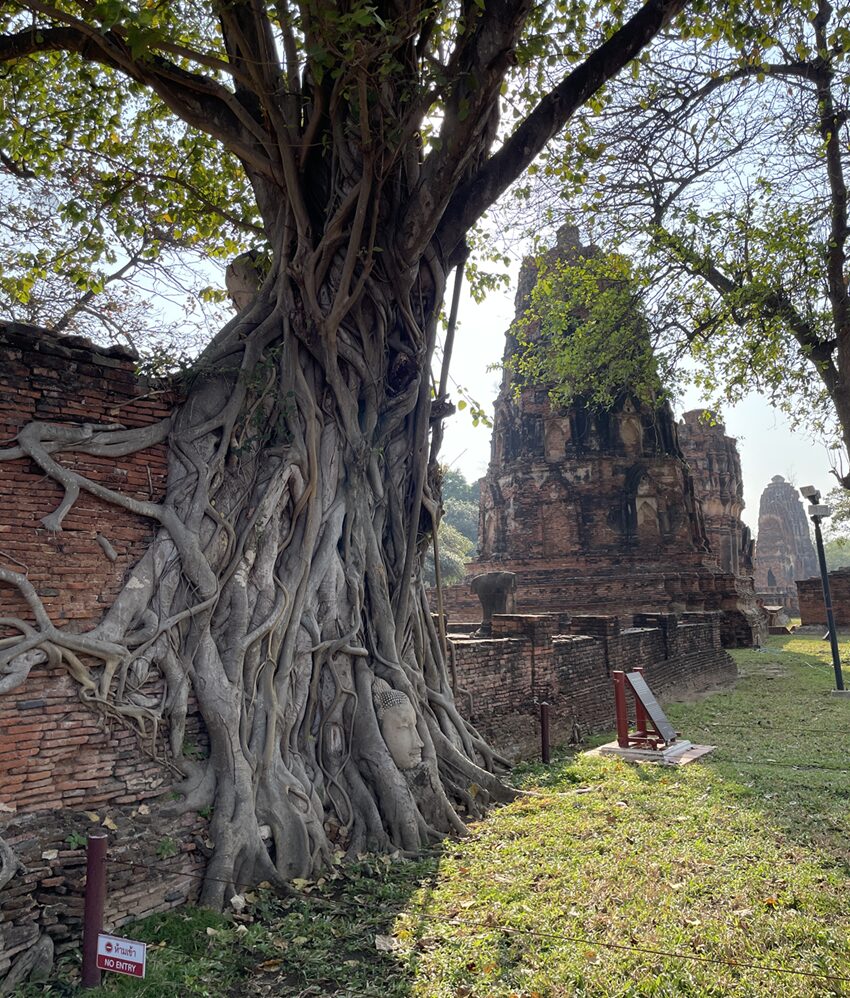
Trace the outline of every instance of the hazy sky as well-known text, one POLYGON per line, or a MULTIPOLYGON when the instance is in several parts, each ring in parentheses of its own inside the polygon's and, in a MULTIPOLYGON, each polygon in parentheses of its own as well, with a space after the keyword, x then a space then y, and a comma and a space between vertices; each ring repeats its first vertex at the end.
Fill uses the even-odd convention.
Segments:
MULTIPOLYGON (((743 473, 745 509, 742 517, 756 535, 759 499, 762 491, 774 475, 780 475, 798 486, 812 484, 827 493, 836 483, 825 447, 800 431, 792 432, 783 416, 756 395, 723 413, 727 434, 737 438, 743 473)), ((456 401, 459 396, 456 385, 465 387, 474 399, 491 413, 501 378, 500 371, 487 369, 501 360, 505 333, 514 315, 513 286, 507 293, 492 293, 482 305, 477 305, 466 295, 462 301, 451 370, 454 383, 452 396, 456 401)), ((490 454, 490 430, 484 426, 474 427, 466 410, 448 420, 441 458, 472 482, 485 474, 490 454)), ((676 413, 699 406, 701 401, 694 393, 676 413)))

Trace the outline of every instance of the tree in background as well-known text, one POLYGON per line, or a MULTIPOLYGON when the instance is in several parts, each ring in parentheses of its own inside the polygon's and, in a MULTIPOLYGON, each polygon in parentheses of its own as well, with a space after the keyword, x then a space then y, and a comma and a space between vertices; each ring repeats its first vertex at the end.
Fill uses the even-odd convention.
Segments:
POLYGON ((183 809, 213 808, 204 903, 220 906, 239 885, 311 875, 338 850, 405 849, 464 830, 463 818, 509 793, 494 776, 494 755, 455 708, 449 678, 421 581, 419 563, 438 515, 435 446, 428 448, 432 414, 431 358, 447 279, 466 260, 469 230, 581 106, 637 54, 685 4, 685 0, 649 0, 641 6, 496 0, 451 2, 236 0, 195 4, 10 0, 0 10, 0 147, 8 181, 48 185, 57 201, 56 233, 40 232, 19 253, 7 295, 26 309, 47 279, 69 288, 57 325, 86 296, 116 285, 110 274, 176 246, 227 254, 255 238, 259 263, 244 284, 245 304, 200 353, 186 382, 187 399, 166 421, 143 430, 30 424, 0 461, 31 459, 65 488, 65 500, 44 523, 58 531, 80 488, 156 523, 156 537, 101 622, 84 634, 56 627, 18 566, 0 564, 0 583, 18 588, 33 618, 3 621, 0 694, 16 688, 39 659, 68 665, 92 709, 152 728, 165 721, 183 809), (171 453, 167 494, 161 503, 139 501, 91 481, 61 464, 63 451, 119 457, 166 439, 171 453), (393 757, 380 729, 385 708, 411 702, 424 761, 412 768, 393 757), (189 759, 181 748, 190 693, 203 717, 211 746, 208 760, 189 759), (143 698, 140 686, 158 675, 166 686, 162 701, 143 698))
MULTIPOLYGON (((452 585, 461 581, 466 573, 466 566, 477 554, 480 487, 478 483, 470 484, 461 473, 441 466, 441 489, 443 512, 440 520, 438 534, 442 585, 452 585)), ((436 583, 433 559, 433 554, 429 551, 423 565, 423 574, 426 585, 433 587, 436 583)))
MULTIPOLYGON (((715 407, 756 391, 794 418, 840 442, 835 462, 842 482, 850 485, 850 299, 847 264, 848 198, 850 7, 825 1, 745 3, 734 0, 719 18, 709 5, 692 8, 685 36, 670 36, 634 63, 631 77, 592 101, 536 165, 538 181, 520 186, 520 195, 534 199, 552 219, 571 218, 604 247, 621 247, 634 258, 633 275, 643 292, 656 349, 671 369, 687 356, 698 364, 678 368, 682 380, 693 379, 715 407)), ((587 362, 572 358, 572 370, 587 362)))
POLYGON ((829 570, 850 567, 850 491, 842 487, 836 487, 824 498, 824 502, 831 508, 831 516, 824 521, 824 549, 829 570))
POLYGON ((469 483, 462 473, 443 466, 441 473, 441 491, 445 520, 470 541, 475 548, 478 543, 478 538, 480 487, 479 482, 469 483))
MULTIPOLYGON (((444 587, 460 583, 466 573, 466 565, 474 556, 475 544, 449 521, 448 517, 444 516, 439 525, 438 534, 440 565, 440 582, 444 587)), ((429 587, 435 586, 437 582, 434 566, 433 553, 429 552, 425 557, 422 570, 424 583, 429 587)))

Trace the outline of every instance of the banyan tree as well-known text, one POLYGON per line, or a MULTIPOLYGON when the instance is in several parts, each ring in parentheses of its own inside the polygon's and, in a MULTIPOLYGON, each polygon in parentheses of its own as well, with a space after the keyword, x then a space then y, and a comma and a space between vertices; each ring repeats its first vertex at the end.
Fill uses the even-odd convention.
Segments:
MULTIPOLYGON (((0 462, 26 455, 64 488, 64 499, 45 525, 56 532, 82 489, 153 521, 156 533, 112 605, 91 630, 75 634, 53 622, 23 572, 0 568, 0 585, 16 587, 30 609, 28 618, 4 620, 0 654, 0 695, 22 686, 32 665, 47 658, 66 665, 91 709, 133 722, 155 720, 167 731, 183 809, 212 808, 206 904, 221 905, 236 883, 310 876, 334 850, 403 849, 464 830, 463 820, 503 795, 491 751, 456 708, 444 652, 426 603, 418 565, 440 511, 435 457, 446 399, 434 397, 431 363, 447 282, 467 258, 467 235, 485 211, 524 171, 581 104, 600 91, 684 5, 685 0, 653 0, 630 8, 509 0, 342 0, 234 0, 162 3, 115 0, 11 0, 0 5, 0 165, 17 183, 61 187, 63 221, 96 247, 98 220, 139 243, 142 262, 164 245, 257 244, 242 275, 242 306, 193 361, 185 379, 185 398, 166 420, 145 429, 31 423, 0 455, 0 462), (168 486, 162 502, 142 502, 86 478, 62 461, 71 452, 121 459, 156 442, 168 442, 168 486), (209 758, 187 758, 182 737, 191 695, 209 735, 209 758), (134 691, 152 674, 160 678, 167 694, 153 705, 134 691)), ((55 256, 34 252, 19 274, 21 302, 46 275, 75 283, 88 310, 98 303, 97 254, 62 273, 55 256)), ((122 253, 104 239, 97 250, 121 269, 122 253)))

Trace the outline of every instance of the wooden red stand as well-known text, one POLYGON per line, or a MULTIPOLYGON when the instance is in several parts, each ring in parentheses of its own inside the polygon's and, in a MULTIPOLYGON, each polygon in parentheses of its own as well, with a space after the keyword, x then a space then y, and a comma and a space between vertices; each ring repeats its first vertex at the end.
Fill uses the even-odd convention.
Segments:
POLYGON ((631 674, 616 670, 612 675, 614 684, 618 746, 622 748, 643 748, 658 750, 675 743, 679 734, 670 723, 645 681, 642 668, 636 668, 631 674), (633 695, 636 726, 634 732, 630 732, 627 698, 627 691, 633 695))

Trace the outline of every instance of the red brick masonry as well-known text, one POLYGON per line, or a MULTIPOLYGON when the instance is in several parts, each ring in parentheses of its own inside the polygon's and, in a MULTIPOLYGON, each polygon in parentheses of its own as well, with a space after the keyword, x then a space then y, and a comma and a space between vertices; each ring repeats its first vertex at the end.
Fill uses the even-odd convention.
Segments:
POLYGON ((574 616, 566 633, 558 634, 557 617, 546 615, 493 615, 493 638, 482 640, 450 633, 454 653, 458 704, 498 750, 512 759, 539 752, 538 707, 534 701, 545 698, 551 703, 553 743, 563 743, 578 734, 614 729, 614 706, 611 671, 643 667, 652 690, 666 700, 733 681, 736 675, 735 663, 720 645, 720 613, 678 616, 674 614, 637 615, 631 627, 622 627, 618 617, 574 616))
MULTIPOLYGON (((109 880, 108 927, 115 927, 133 917, 180 903, 195 894, 198 881, 177 874, 202 870, 194 839, 205 823, 196 816, 180 822, 161 816, 160 799, 170 802, 171 772, 144 752, 136 735, 120 725, 107 726, 80 702, 77 688, 64 669, 36 667, 22 686, 0 697, 0 834, 28 869, 0 891, 0 986, 10 966, 45 934, 53 940, 57 951, 77 945, 82 905, 84 850, 79 847, 87 829, 108 819, 115 852, 142 864, 142 869, 113 867, 109 880)), ((29 578, 56 625, 80 630, 96 623, 119 590, 126 573, 144 551, 153 531, 151 523, 84 493, 66 517, 61 532, 50 533, 39 521, 61 502, 63 490, 28 459, 0 463, 0 564, 29 578), (111 563, 97 541, 100 532, 119 556, 111 563)), ((16 433, 32 420, 78 423, 120 423, 129 427, 148 425, 168 415, 173 400, 166 392, 136 377, 134 359, 121 349, 95 349, 85 340, 57 337, 24 325, 0 325, 0 448, 13 446, 16 433)), ((164 492, 167 451, 162 445, 117 461, 67 453, 60 461, 109 487, 139 498, 158 500, 164 492)), ((32 618, 17 590, 0 583, 0 617, 32 618)), ((14 632, 0 627, 0 636, 14 632)))
MULTIPOLYGON (((795 581, 797 590, 802 625, 826 625, 826 615, 821 578, 818 574, 814 577, 795 581)), ((844 568, 828 573, 833 611, 836 625, 842 627, 850 627, 850 569, 844 568)))

